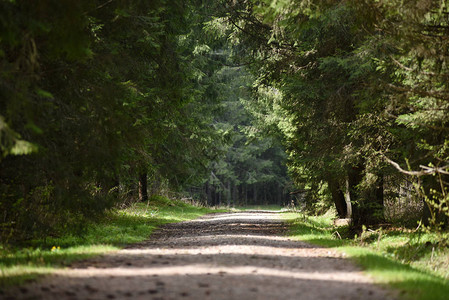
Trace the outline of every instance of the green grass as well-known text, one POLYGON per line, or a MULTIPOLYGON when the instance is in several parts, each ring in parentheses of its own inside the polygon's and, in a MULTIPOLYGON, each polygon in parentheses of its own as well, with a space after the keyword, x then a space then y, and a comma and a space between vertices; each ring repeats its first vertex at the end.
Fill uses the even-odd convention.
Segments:
POLYGON ((405 299, 422 300, 426 299, 445 300, 449 298, 449 283, 448 277, 449 249, 436 249, 432 245, 433 236, 428 234, 417 236, 403 229, 387 230, 365 231, 357 237, 348 239, 342 239, 338 237, 348 234, 347 227, 332 227, 332 216, 310 217, 293 213, 288 213, 284 215, 292 224, 290 234, 293 238, 326 247, 332 247, 344 253, 363 267, 367 273, 371 275, 377 283, 392 287, 399 291, 401 297, 405 299), (437 268, 433 267, 437 264, 437 268))
POLYGON ((155 197, 148 205, 140 203, 129 208, 108 213, 105 217, 98 221, 87 225, 87 230, 82 236, 69 234, 61 237, 30 241, 25 248, 7 248, 0 244, 0 287, 6 287, 19 284, 43 274, 48 274, 57 268, 65 267, 74 261, 83 259, 119 249, 126 245, 142 241, 148 239, 153 230, 164 224, 193 219, 210 212, 225 211, 223 210, 213 210, 208 208, 193 206, 180 201, 171 201, 162 197, 155 197))

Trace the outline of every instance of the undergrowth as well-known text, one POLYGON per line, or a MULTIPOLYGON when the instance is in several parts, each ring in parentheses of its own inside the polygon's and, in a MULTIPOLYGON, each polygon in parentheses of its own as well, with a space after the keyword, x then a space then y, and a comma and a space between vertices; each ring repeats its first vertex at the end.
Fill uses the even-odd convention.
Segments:
POLYGON ((337 227, 332 224, 333 214, 316 217, 312 217, 296 213, 289 213, 284 216, 289 219, 292 225, 290 235, 296 239, 326 247, 331 247, 343 252, 362 266, 379 283, 391 286, 398 290, 402 298, 421 300, 427 299, 444 300, 448 299, 449 291, 449 248, 441 247, 435 242, 437 237, 431 234, 418 231, 414 231, 403 228, 374 229, 364 228, 361 233, 355 234, 346 226, 337 227))
POLYGON ((35 278, 41 274, 47 274, 56 268, 67 266, 74 261, 117 250, 128 244, 139 242, 148 239, 153 230, 164 224, 193 219, 210 212, 218 211, 209 208, 194 206, 183 202, 162 197, 154 197, 147 203, 139 203, 127 208, 109 212, 102 219, 87 224, 86 229, 82 235, 68 234, 58 237, 49 237, 42 239, 29 241, 22 246, 0 245, 0 288, 20 284, 27 280, 35 278))

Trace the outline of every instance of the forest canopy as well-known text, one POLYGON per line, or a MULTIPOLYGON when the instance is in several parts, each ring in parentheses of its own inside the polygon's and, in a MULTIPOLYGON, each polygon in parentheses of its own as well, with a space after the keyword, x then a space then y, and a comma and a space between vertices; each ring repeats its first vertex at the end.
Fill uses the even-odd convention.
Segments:
POLYGON ((94 218, 109 209, 135 201, 148 201, 148 196, 174 190, 209 205, 234 205, 268 203, 285 204, 294 198, 309 211, 320 212, 332 205, 340 218, 351 218, 353 226, 383 223, 388 216, 388 205, 404 200, 415 205, 422 221, 438 231, 449 224, 449 88, 447 83, 449 75, 449 8, 445 1, 419 0, 344 1, 322 0, 219 0, 215 1, 71 0, 0 0, 0 204, 2 241, 12 241, 81 228, 85 220, 94 218))

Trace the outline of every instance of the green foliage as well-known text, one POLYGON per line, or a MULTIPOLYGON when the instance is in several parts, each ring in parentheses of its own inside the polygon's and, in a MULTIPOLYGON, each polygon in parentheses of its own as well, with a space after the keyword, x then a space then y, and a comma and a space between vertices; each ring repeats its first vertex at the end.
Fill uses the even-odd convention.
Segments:
POLYGON ((1 241, 11 241, 59 234, 65 230, 83 230, 83 224, 119 204, 134 202, 137 197, 137 179, 148 174, 152 193, 163 187, 178 191, 193 190, 212 205, 220 202, 281 202, 291 187, 284 166, 285 162, 297 189, 305 191, 309 206, 323 211, 332 200, 341 218, 352 214, 353 225, 384 222, 384 187, 399 190, 411 180, 416 184, 415 196, 425 202, 422 219, 443 233, 449 222, 447 193, 449 153, 448 128, 448 7, 441 1, 384 1, 330 1, 312 0, 254 1, 250 0, 213 2, 156 0, 94 1, 44 0, 32 5, 22 1, 0 1, 0 179, 1 241))
POLYGON ((222 136, 221 154, 209 164, 209 176, 205 185, 207 200, 210 205, 218 205, 226 203, 227 205, 268 204, 268 203, 281 205, 285 200, 286 189, 289 182, 284 166, 285 162, 285 156, 279 141, 279 135, 272 133, 265 134, 267 124, 261 120, 263 111, 252 106, 251 93, 252 77, 240 67, 232 67, 224 66, 216 72, 215 77, 216 85, 220 92, 220 110, 216 115, 214 122, 214 127, 222 136))
MULTIPOLYGON (((235 59, 248 65, 258 89, 276 91, 278 107, 272 107, 267 113, 259 107, 260 114, 269 115, 262 121, 268 124, 282 113, 285 120, 276 127, 282 133, 289 160, 288 168, 296 184, 301 187, 312 185, 316 187, 327 183, 334 203, 342 205, 342 194, 350 200, 354 225, 383 222, 383 186, 402 180, 398 187, 407 183, 385 157, 401 162, 408 161, 413 171, 422 165, 434 168, 442 179, 428 177, 418 181, 426 193, 427 204, 436 203, 440 215, 444 215, 446 183, 442 189, 439 183, 446 182, 448 157, 447 146, 448 127, 447 66, 448 53, 446 44, 448 21, 447 5, 437 1, 410 2, 396 1, 287 1, 227 1, 228 13, 225 19, 232 30, 230 36, 236 45, 235 59), (438 196, 434 193, 430 197, 430 190, 438 190, 438 196)), ((263 95, 257 100, 261 105, 267 100, 263 95)))
MULTIPOLYGON (((357 45, 363 41, 354 28, 357 20, 350 7, 343 4, 330 4, 324 7, 311 7, 304 2, 299 7, 286 0, 283 5, 266 7, 260 5, 253 9, 267 18, 258 19, 258 15, 252 12, 252 7, 245 9, 236 6, 236 11, 233 17, 238 19, 241 15, 251 14, 251 23, 263 23, 265 29, 270 31, 270 37, 266 31, 251 32, 258 37, 240 43, 249 48, 248 57, 253 55, 250 51, 256 47, 261 47, 262 39, 267 39, 268 47, 258 48, 262 55, 256 56, 256 60, 251 69, 258 75, 257 84, 273 91, 271 103, 277 103, 266 112, 273 117, 266 119, 281 120, 277 129, 283 134, 289 158, 289 170, 298 186, 304 187, 310 183, 315 187, 323 186, 332 181, 342 188, 345 176, 350 169, 364 163, 364 158, 360 156, 359 148, 362 143, 361 138, 353 138, 348 134, 357 114, 357 102, 355 96, 359 87, 367 82, 373 70, 371 64, 353 53, 357 45)), ((258 99, 261 104, 267 100, 266 93, 258 99)), ((362 202, 361 196, 353 199, 353 204, 362 202)), ((244 27, 240 35, 245 35, 248 29, 244 27)), ((241 26, 250 26, 250 21, 241 26)), ((258 87, 262 93, 264 88, 258 87)))
POLYGON ((0 1, 0 70, 0 157, 1 241, 8 242, 59 234, 76 229, 81 232, 86 222, 99 216, 127 198, 136 198, 138 174, 146 172, 157 181, 165 181, 174 189, 180 189, 186 184, 200 182, 206 171, 205 165, 218 149, 213 142, 218 135, 210 125, 213 100, 204 101, 210 85, 203 79, 210 68, 206 45, 201 42, 202 24, 208 20, 202 13, 205 8, 194 1, 183 3, 179 1, 145 1, 133 0, 116 2, 92 1, 62 1, 46 0, 34 5, 25 1, 0 1))

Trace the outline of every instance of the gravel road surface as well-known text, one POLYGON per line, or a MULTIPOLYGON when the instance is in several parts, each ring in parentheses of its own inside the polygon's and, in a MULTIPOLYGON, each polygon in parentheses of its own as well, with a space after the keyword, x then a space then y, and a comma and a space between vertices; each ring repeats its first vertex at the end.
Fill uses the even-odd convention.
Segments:
POLYGON ((285 236, 287 225, 281 218, 280 213, 260 211, 237 212, 208 215, 196 220, 166 225, 154 233, 149 240, 138 244, 131 245, 125 249, 74 264, 36 282, 11 290, 0 298, 11 299, 56 299, 60 300, 83 299, 215 299, 290 299, 318 300, 323 299, 348 299, 378 300, 393 299, 393 293, 373 284, 371 279, 364 274, 341 254, 332 250, 292 240, 285 236))

